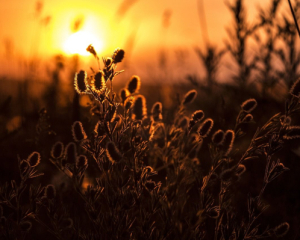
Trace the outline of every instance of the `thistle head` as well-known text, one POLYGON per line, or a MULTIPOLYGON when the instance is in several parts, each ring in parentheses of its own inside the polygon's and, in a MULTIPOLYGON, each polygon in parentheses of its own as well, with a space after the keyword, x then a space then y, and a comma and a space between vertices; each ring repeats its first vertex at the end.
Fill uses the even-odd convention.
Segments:
POLYGON ((186 105, 192 103, 195 99, 197 96, 197 91, 195 90, 190 90, 190 91, 186 93, 182 101, 182 105, 186 105))
POLYGON ((78 142, 83 140, 87 138, 87 136, 84 130, 81 122, 79 121, 75 121, 72 126, 72 135, 75 142, 78 142))
POLYGON ((87 93, 88 89, 87 74, 85 71, 81 70, 80 72, 75 74, 74 84, 76 92, 79 94, 83 94, 87 93))
POLYGON ((31 153, 27 159, 27 161, 31 167, 35 167, 40 163, 41 159, 40 153, 36 152, 32 152, 34 153, 31 153))
POLYGON ((133 75, 127 85, 127 89, 131 94, 136 93, 138 93, 139 89, 140 89, 141 83, 140 77, 139 77, 135 75, 134 76, 133 75))

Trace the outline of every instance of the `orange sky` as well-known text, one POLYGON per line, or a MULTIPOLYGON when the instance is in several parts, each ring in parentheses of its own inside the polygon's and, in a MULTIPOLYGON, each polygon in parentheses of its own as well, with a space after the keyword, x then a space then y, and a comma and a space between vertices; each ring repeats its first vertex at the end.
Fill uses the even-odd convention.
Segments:
MULTIPOLYGON (((0 49, 0 75, 7 75, 15 68, 20 58, 25 59, 34 55, 43 59, 56 53, 65 53, 64 44, 72 32, 70 27, 76 18, 81 15, 84 19, 82 29, 95 35, 103 47, 99 55, 106 55, 118 47, 126 48, 130 37, 135 36, 134 45, 128 55, 132 62, 140 61, 147 65, 154 61, 161 49, 180 49, 188 52, 189 62, 196 58, 193 52, 194 46, 203 46, 196 0, 154 0, 150 1, 142 0, 126 0, 134 2, 132 6, 126 13, 123 18, 117 15, 119 6, 124 0, 44 0, 44 7, 39 19, 43 19, 47 16, 51 16, 51 20, 47 26, 43 26, 36 20, 35 11, 36 0, 0 0, 0 38, 1 42, 0 49), (162 24, 164 12, 169 13, 169 26, 165 29, 162 24), (13 50, 8 53, 6 49, 13 50)), ((226 35, 225 27, 230 25, 231 17, 223 0, 204 0, 209 38, 212 43, 221 44, 226 35)), ((249 17, 253 19, 256 6, 263 1, 251 0, 246 2, 249 17)))

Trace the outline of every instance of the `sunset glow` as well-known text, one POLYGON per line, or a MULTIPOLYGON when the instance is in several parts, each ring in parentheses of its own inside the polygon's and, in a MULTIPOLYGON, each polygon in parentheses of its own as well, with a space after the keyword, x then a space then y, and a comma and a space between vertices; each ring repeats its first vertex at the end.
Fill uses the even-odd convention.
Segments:
POLYGON ((82 30, 77 32, 70 35, 65 42, 63 47, 64 51, 68 54, 78 54, 84 56, 90 55, 90 53, 86 51, 87 46, 91 44, 92 44, 97 52, 100 52, 103 48, 103 42, 94 35, 92 33, 85 31, 82 30))

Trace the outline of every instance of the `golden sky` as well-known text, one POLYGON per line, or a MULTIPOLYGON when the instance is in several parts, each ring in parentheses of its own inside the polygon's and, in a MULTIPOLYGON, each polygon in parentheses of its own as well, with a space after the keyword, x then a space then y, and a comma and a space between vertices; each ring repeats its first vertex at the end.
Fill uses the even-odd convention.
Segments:
MULTIPOLYGON (((36 0, 0 0, 0 38, 1 42, 0 49, 0 62, 2 62, 0 69, 0 75, 9 72, 12 65, 16 65, 16 59, 25 59, 29 57, 36 56, 42 59, 57 53, 67 54, 73 51, 66 48, 66 40, 70 45, 70 37, 72 33, 71 27, 75 20, 81 17, 83 20, 81 29, 85 35, 89 35, 93 39, 96 50, 100 51, 98 55, 111 53, 117 47, 127 48, 128 56, 134 61, 152 62, 161 49, 177 49, 192 52, 195 46, 204 46, 201 31, 197 6, 197 0, 108 0, 42 0, 43 8, 39 16, 35 15, 36 0), (125 13, 119 10, 122 3, 129 7, 125 13), (49 15, 51 18, 47 25, 45 23, 49 15), (129 43, 130 39, 134 39, 132 47, 129 43)), ((203 0, 205 9, 209 39, 212 43, 221 44, 226 36, 225 26, 230 26, 231 16, 223 0, 203 0)), ((246 1, 248 15, 250 19, 254 19, 256 6, 262 2, 257 0, 246 1)))

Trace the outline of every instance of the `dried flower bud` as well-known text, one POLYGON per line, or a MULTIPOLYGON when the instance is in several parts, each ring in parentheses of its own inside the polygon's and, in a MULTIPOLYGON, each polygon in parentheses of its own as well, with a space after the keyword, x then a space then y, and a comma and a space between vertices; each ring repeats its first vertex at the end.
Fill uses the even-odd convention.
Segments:
POLYGON ((253 115, 251 114, 247 114, 242 120, 243 123, 248 123, 252 121, 253 119, 253 115))
POLYGON ((300 78, 298 78, 298 79, 293 85, 290 90, 290 94, 294 96, 295 97, 299 97, 300 93, 300 78))
POLYGON ((56 194, 56 190, 54 186, 55 185, 50 184, 46 186, 44 195, 47 199, 51 200, 55 198, 56 194))
POLYGON ((92 80, 91 85, 92 90, 98 93, 99 93, 105 89, 106 85, 106 84, 104 76, 104 72, 102 71, 100 71, 96 73, 92 80))
POLYGON ((115 144, 114 142, 108 142, 106 145, 106 154, 108 158, 112 163, 119 162, 122 158, 122 156, 115 144))
POLYGON ((20 223, 20 227, 21 231, 25 232, 29 232, 30 231, 32 227, 32 223, 29 221, 24 221, 20 223))
POLYGON ((246 100, 245 102, 243 102, 241 106, 242 110, 248 113, 252 112, 256 107, 257 105, 257 101, 254 99, 250 99, 246 100))
POLYGON ((192 114, 191 119, 195 121, 196 122, 201 121, 204 117, 205 115, 203 111, 202 110, 198 110, 196 111, 192 114))
POLYGON ((122 62, 122 61, 124 58, 125 53, 123 49, 119 49, 119 48, 115 50, 112 56, 112 59, 114 63, 117 63, 122 62))
POLYGON ((218 145, 216 146, 221 145, 222 145, 224 138, 224 132, 223 130, 219 130, 217 131, 213 134, 212 139, 213 144, 218 145))
POLYGON ((163 119, 162 112, 162 104, 159 102, 157 102, 153 104, 151 111, 151 121, 157 122, 155 121, 161 121, 163 119))
POLYGON ((133 75, 127 85, 127 88, 128 90, 131 94, 136 93, 138 92, 140 88, 141 82, 140 78, 138 76, 134 75, 134 77, 133 75))
POLYGON ((92 45, 91 43, 87 48, 86 50, 91 53, 94 57, 97 57, 97 54, 93 46, 92 45))
POLYGON ((133 120, 142 120, 147 116, 146 99, 141 94, 134 99, 133 105, 132 116, 133 120))
POLYGON ((76 90, 78 94, 82 94, 87 93, 88 87, 87 89, 88 84, 87 79, 87 73, 84 71, 82 70, 78 73, 76 73, 75 78, 74 85, 75 87, 75 91, 76 90))
POLYGON ((75 163, 76 161, 77 156, 77 152, 75 143, 71 142, 66 146, 65 151, 65 157, 67 162, 70 163, 75 163))
POLYGON ((77 157, 76 162, 76 167, 77 169, 81 169, 87 166, 88 162, 88 161, 85 155, 81 155, 77 157))
POLYGON ((119 95, 122 100, 123 104, 127 98, 130 94, 130 92, 125 88, 124 88, 120 90, 119 95))
POLYGON ((72 134, 74 141, 78 142, 83 140, 87 138, 87 136, 84 130, 81 122, 79 121, 75 121, 72 126, 72 134))
POLYGON ((41 159, 41 157, 39 153, 38 152, 34 152, 32 153, 31 153, 27 159, 27 161, 31 167, 35 167, 40 163, 41 159))
POLYGON ((62 142, 56 142, 53 146, 51 150, 51 154, 50 152, 52 158, 57 159, 61 157, 62 157, 64 149, 64 146, 62 142))
POLYGON ((281 224, 275 228, 274 229, 274 233, 276 237, 282 237, 286 235, 289 230, 290 226, 287 222, 285 222, 281 224))
POLYGON ((183 100, 182 101, 182 105, 186 105, 193 102, 195 99, 197 95, 197 91, 195 90, 190 90, 190 91, 186 93, 183 100))
POLYGON ((209 118, 205 120, 199 127, 197 131, 200 135, 203 138, 207 137, 211 130, 213 126, 214 122, 211 118, 209 118))
POLYGON ((227 130, 225 133, 223 145, 224 150, 225 154, 223 155, 228 156, 232 149, 235 137, 235 135, 234 131, 230 130, 227 130))

